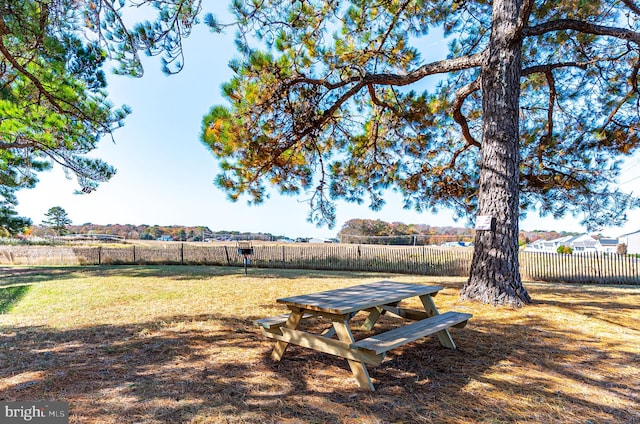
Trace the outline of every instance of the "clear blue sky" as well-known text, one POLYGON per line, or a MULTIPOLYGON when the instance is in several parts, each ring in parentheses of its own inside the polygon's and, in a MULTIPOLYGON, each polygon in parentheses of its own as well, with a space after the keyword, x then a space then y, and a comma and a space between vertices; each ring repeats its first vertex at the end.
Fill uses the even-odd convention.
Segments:
MULTIPOLYGON (((117 168, 117 175, 90 195, 73 195, 77 185, 74 179, 67 179, 60 168, 41 174, 37 188, 19 192, 17 211, 39 225, 49 207, 60 206, 65 209, 73 223, 208 226, 212 231, 227 230, 263 232, 292 237, 334 237, 346 221, 356 218, 375 219, 413 224, 466 226, 466 221, 454 222, 450 211, 442 210, 437 214, 420 214, 402 209, 399 197, 389 191, 386 207, 376 213, 368 209, 366 205, 338 204, 336 225, 335 229, 319 228, 307 221, 308 206, 303 195, 296 198, 275 193, 260 206, 247 206, 246 199, 231 204, 213 182, 219 166, 199 139, 201 120, 212 105, 223 103, 219 87, 232 76, 227 63, 236 54, 231 33, 222 36, 211 33, 201 24, 184 43, 186 62, 184 70, 178 75, 166 76, 161 73, 159 61, 155 58, 145 59, 145 74, 140 80, 110 75, 108 89, 111 101, 116 105, 128 104, 133 110, 123 128, 115 131, 115 143, 106 137, 91 155, 103 159, 117 168)), ((533 211, 519 226, 525 230, 583 231, 576 218, 568 217, 558 222, 550 218, 542 219, 533 211)), ((623 165, 622 188, 628 192, 640 185, 640 156, 623 165)), ((632 211, 627 225, 622 228, 603 229, 604 234, 614 236, 640 229, 640 211, 632 211)), ((224 12, 226 2, 204 0, 204 11, 224 12)), ((439 41, 425 44, 426 51, 437 53, 439 41)))

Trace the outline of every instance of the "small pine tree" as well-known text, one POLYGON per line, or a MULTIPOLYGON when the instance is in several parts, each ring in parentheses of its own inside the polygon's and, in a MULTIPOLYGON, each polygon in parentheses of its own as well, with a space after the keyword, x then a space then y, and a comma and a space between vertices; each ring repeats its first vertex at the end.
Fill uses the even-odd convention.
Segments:
POLYGON ((43 225, 48 226, 54 230, 58 236, 66 234, 67 230, 66 226, 71 224, 73 222, 69 218, 66 211, 62 207, 56 206, 49 209, 45 215, 46 219, 42 221, 43 225))

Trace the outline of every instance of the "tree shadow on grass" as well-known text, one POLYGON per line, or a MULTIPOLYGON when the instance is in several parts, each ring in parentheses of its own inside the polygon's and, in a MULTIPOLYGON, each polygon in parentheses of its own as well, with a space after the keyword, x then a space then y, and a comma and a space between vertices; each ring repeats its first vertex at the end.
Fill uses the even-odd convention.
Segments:
POLYGON ((637 321, 640 317, 639 309, 640 301, 640 286, 582 285, 558 285, 544 284, 534 287, 539 298, 534 300, 534 304, 546 308, 550 307, 569 312, 580 318, 589 318, 600 321, 621 329, 637 329, 637 321), (624 320, 619 319, 622 317, 629 317, 624 320))
MULTIPOLYGON (((200 420, 204 422, 281 422, 275 417, 299 414, 288 410, 286 394, 295 390, 291 383, 278 376, 264 364, 262 358, 266 345, 248 321, 200 315, 167 317, 157 321, 131 326, 98 326, 69 330, 59 330, 43 327, 4 328, 0 334, 0 401, 49 400, 67 401, 71 403, 71 423, 138 423, 153 422, 180 423, 200 420)), ((319 422, 338 422, 338 418, 331 411, 318 411, 319 422)))
MULTIPOLYGON (((151 278, 155 277, 179 280, 199 280, 222 276, 233 276, 244 277, 244 271, 242 267, 198 265, 100 265, 94 266, 31 267, 18 267, 0 266, 0 287, 9 285, 34 283, 84 277, 105 277, 112 276, 138 278, 151 278)), ((362 273, 352 272, 256 268, 250 269, 247 278, 261 278, 266 282, 270 279, 287 279, 296 280, 302 277, 317 279, 342 277, 346 280, 358 280, 364 278, 377 278, 382 277, 389 278, 389 274, 362 273)))
POLYGON ((8 267, 0 266, 0 287, 29 284, 49 281, 70 279, 76 277, 79 268, 73 267, 8 267))
POLYGON ((7 312, 18 302, 23 298, 30 289, 30 285, 14 285, 16 286, 0 287, 0 314, 3 314, 7 312))
MULTIPOLYGON (((597 374, 604 363, 639 363, 638 353, 620 348, 576 350, 574 344, 561 342, 578 337, 589 338, 578 330, 559 331, 549 322, 537 316, 518 324, 473 318, 468 327, 451 331, 459 349, 449 350, 441 347, 435 338, 427 338, 395 350, 378 367, 368 367, 376 387, 375 393, 358 389, 345 360, 291 345, 282 361, 276 363, 269 357, 273 342, 263 338, 249 318, 220 317, 212 315, 170 316, 136 325, 104 325, 65 330, 43 327, 17 327, 0 329, 0 401, 55 400, 71 402, 71 423, 179 423, 195 422, 292 423, 483 422, 585 422, 590 419, 599 422, 633 422, 639 418, 622 404, 608 403, 602 398, 585 398, 573 383, 638 406, 638 400, 634 391, 637 375, 607 381, 597 374)), ((381 320, 382 328, 389 324, 381 320)))
MULTIPOLYGON (((337 380, 334 387, 341 387, 329 397, 329 401, 349 404, 360 413, 375 417, 383 422, 543 422, 547 423, 622 422, 640 422, 640 398, 635 389, 640 382, 638 372, 630 376, 623 371, 615 378, 605 368, 640 363, 640 352, 631 350, 622 342, 604 349, 581 344, 584 349, 577 349, 570 339, 589 339, 590 335, 571 328, 557 329, 547 320, 531 319, 526 325, 477 320, 462 330, 451 330, 459 349, 451 350, 441 347, 436 339, 428 338, 396 349, 377 367, 367 367, 376 387, 376 393, 355 395, 343 385, 356 386, 352 378, 342 384, 337 380), (597 397, 583 396, 583 392, 598 393, 597 397)), ((297 384, 297 392, 313 394, 327 365, 342 370, 343 376, 351 376, 344 360, 310 352, 306 349, 291 346, 280 363, 272 363, 271 368, 297 384)), ((268 364, 271 360, 267 352, 264 359, 268 364)))

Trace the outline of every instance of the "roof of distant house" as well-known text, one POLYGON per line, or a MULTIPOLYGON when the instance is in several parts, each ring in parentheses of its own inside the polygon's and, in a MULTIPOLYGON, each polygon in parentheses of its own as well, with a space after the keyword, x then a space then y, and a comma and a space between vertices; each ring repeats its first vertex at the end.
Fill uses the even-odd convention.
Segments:
POLYGON ((599 241, 601 245, 609 245, 614 246, 618 244, 618 239, 616 238, 602 237, 604 238, 600 238, 599 241))
POLYGON ((620 237, 619 235, 619 239, 621 237, 626 237, 632 235, 634 235, 640 233, 640 230, 637 230, 637 231, 621 235, 620 237))

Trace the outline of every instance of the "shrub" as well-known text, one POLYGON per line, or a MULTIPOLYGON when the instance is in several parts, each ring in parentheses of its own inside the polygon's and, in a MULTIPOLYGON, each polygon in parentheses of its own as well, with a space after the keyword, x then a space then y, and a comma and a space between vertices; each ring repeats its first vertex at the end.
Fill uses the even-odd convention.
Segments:
POLYGON ((559 254, 571 254, 573 253, 573 249, 571 247, 564 245, 560 245, 559 247, 558 245, 557 252, 559 254))
POLYGON ((624 243, 622 243, 617 246, 617 254, 622 255, 626 255, 627 253, 627 245, 624 243))

